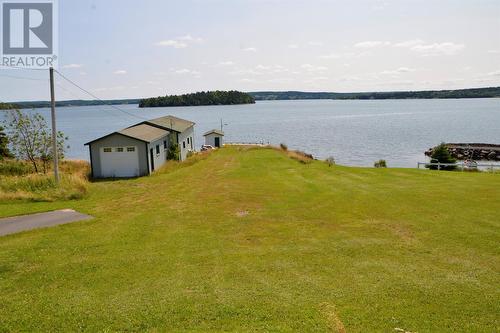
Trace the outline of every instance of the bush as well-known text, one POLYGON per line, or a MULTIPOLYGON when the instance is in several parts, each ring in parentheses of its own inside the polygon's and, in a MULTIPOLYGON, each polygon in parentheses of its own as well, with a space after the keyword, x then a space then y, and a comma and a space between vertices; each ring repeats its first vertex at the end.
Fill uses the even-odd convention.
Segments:
MULTIPOLYGON (((431 163, 456 163, 456 159, 451 156, 445 143, 441 143, 441 144, 433 148, 431 156, 431 163)), ((455 166, 441 166, 440 169, 443 170, 453 170, 457 167, 455 166)), ((428 166, 425 166, 430 169, 434 170, 438 169, 438 166, 432 165, 428 166)))
POLYGON ((374 165, 375 168, 387 168, 387 164, 385 160, 381 159, 380 160, 375 162, 374 165))
POLYGON ((52 174, 33 173, 33 170, 27 162, 21 161, 9 160, 8 163, 0 162, 0 200, 17 200, 21 199, 25 200, 40 201, 67 200, 84 198, 88 190, 88 182, 87 178, 89 167, 88 163, 84 161, 63 161, 60 168, 61 174, 60 183, 56 184, 52 174))
POLYGON ((332 167, 331 166, 335 165, 335 160, 333 156, 331 156, 329 157, 324 161, 328 164, 328 166, 332 167))
POLYGON ((23 161, 20 161, 12 159, 6 159, 4 160, 0 160, 0 175, 13 176, 20 176, 32 173, 33 171, 31 165, 23 161))
POLYGON ((288 146, 286 144, 282 143, 280 143, 280 147, 282 150, 287 151, 288 150, 288 146))

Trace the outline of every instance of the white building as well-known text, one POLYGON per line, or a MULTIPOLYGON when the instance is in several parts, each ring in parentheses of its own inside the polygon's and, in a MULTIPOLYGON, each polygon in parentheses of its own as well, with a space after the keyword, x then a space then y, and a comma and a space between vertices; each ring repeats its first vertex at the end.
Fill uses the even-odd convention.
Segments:
POLYGON ((171 139, 179 145, 181 161, 186 159, 188 152, 194 150, 194 123, 190 121, 171 116, 167 116, 145 121, 86 143, 89 147, 92 173, 92 177, 97 178, 120 177, 135 177, 149 174, 163 165, 167 160, 167 151, 171 139))
POLYGON ((223 146, 223 142, 224 132, 220 130, 214 129, 213 129, 202 135, 205 137, 205 145, 209 145, 213 147, 221 147, 223 146))

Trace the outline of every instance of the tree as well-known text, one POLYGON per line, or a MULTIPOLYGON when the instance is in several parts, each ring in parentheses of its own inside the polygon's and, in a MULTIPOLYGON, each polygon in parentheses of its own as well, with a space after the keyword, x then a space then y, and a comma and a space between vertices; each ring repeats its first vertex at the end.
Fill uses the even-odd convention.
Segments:
POLYGON ((167 160, 179 160, 180 158, 180 149, 178 143, 174 141, 174 136, 172 132, 169 136, 169 144, 167 152, 167 160))
MULTIPOLYGON (((445 143, 442 143, 437 146, 433 148, 431 156, 431 163, 456 163, 456 159, 451 156, 445 143)), ((457 167, 453 166, 440 166, 439 169, 444 170, 453 170, 457 167)), ((434 170, 439 168, 437 166, 433 165, 427 167, 434 170)))
MULTIPOLYGON (((41 167, 42 171, 46 174, 49 162, 53 160, 52 140, 50 131, 44 118, 38 113, 29 113, 25 114, 18 110, 13 110, 9 112, 6 125, 8 131, 13 154, 16 158, 30 161, 35 171, 39 172, 41 167)), ((65 146, 65 142, 68 138, 61 132, 57 132, 56 140, 58 155, 61 159, 64 158, 64 149, 70 146, 65 146)))
POLYGON ((381 159, 379 160, 374 163, 374 167, 377 168, 386 168, 387 166, 387 164, 385 160, 381 159))
POLYGON ((8 147, 9 141, 9 140, 7 136, 4 131, 4 129, 1 125, 0 128, 0 160, 2 160, 5 158, 9 158, 13 156, 8 147))

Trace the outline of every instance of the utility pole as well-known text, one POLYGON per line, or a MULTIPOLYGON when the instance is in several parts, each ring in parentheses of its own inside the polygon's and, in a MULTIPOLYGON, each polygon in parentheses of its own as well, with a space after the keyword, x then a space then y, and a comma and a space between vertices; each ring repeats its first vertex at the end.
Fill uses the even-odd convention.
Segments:
POLYGON ((52 138, 53 161, 54 163, 54 176, 57 185, 59 182, 58 158, 57 141, 56 118, 55 109, 55 104, 54 81, 54 71, 53 67, 49 67, 50 81, 51 105, 51 116, 52 138))

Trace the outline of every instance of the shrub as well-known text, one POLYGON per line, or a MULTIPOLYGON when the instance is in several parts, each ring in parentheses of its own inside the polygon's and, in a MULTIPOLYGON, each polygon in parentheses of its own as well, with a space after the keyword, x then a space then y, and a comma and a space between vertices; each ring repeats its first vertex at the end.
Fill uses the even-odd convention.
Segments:
POLYGON ((186 158, 189 158, 197 154, 196 153, 196 152, 192 150, 189 150, 186 155, 186 158))
POLYGON ((288 150, 288 146, 286 144, 282 143, 280 143, 280 147, 282 150, 287 151, 288 150))
POLYGON ((298 161, 301 163, 306 164, 311 163, 314 158, 311 154, 306 153, 302 151, 288 151, 287 153, 289 157, 298 161))
POLYGON ((380 160, 375 162, 374 165, 375 168, 386 168, 387 166, 387 164, 385 160, 381 159, 380 160))
POLYGON ((0 160, 0 175, 13 176, 20 176, 32 173, 33 171, 32 166, 27 163, 23 161, 20 161, 12 159, 7 159, 3 160, 0 160))
MULTIPOLYGON (((456 159, 451 156, 445 143, 441 143, 441 144, 433 148, 431 156, 431 163, 456 163, 456 159)), ((453 170, 457 167, 455 166, 441 166, 440 169, 443 170, 453 170)), ((434 170, 438 169, 438 166, 432 165, 428 166, 425 167, 427 167, 434 170)))
POLYGON ((328 166, 332 167, 331 166, 335 165, 335 160, 333 156, 331 156, 329 157, 324 161, 328 164, 328 166))

